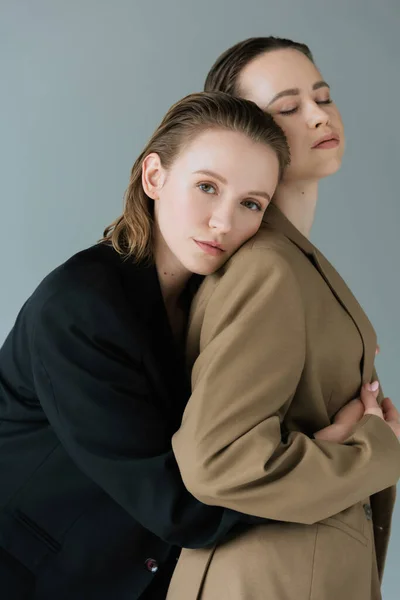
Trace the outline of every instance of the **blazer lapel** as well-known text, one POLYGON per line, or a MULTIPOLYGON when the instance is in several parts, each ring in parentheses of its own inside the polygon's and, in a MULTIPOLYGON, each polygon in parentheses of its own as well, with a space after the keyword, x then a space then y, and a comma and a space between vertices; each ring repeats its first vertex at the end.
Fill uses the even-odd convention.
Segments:
POLYGON ((183 410, 190 393, 190 383, 186 375, 183 353, 177 348, 169 322, 155 265, 144 265, 136 264, 134 260, 121 257, 109 245, 102 249, 106 256, 120 272, 124 287, 128 307, 133 316, 135 332, 139 336, 146 362, 146 366, 151 376, 152 385, 157 387, 157 397, 163 399, 163 408, 167 409, 168 416, 171 420, 174 431, 179 427, 183 410))
POLYGON ((363 310, 344 281, 327 259, 323 255, 305 236, 303 236, 275 205, 271 204, 265 213, 264 220, 270 227, 281 232, 304 252, 317 269, 337 299, 352 319, 356 326, 360 334, 363 344, 364 349, 361 367, 362 383, 368 383, 371 379, 375 356, 376 344, 376 335, 374 330, 363 310))
POLYGON ((315 253, 315 264, 336 297, 351 317, 359 331, 362 339, 364 349, 361 370, 363 383, 368 383, 371 379, 375 356, 376 345, 377 341, 375 332, 365 313, 346 284, 334 268, 324 256, 316 248, 315 253))
POLYGON ((208 301, 226 266, 223 266, 217 273, 209 275, 205 278, 199 289, 195 295, 191 304, 188 322, 186 340, 186 368, 189 375, 197 358, 200 353, 201 334, 204 317, 208 301))

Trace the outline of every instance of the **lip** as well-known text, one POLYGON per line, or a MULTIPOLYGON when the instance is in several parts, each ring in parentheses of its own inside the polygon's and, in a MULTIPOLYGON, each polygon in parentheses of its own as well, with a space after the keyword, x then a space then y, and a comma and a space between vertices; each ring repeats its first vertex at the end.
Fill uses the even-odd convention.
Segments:
POLYGON ((205 252, 214 256, 217 256, 225 252, 225 251, 221 245, 216 242, 212 241, 203 241, 194 239, 194 242, 205 252))
POLYGON ((312 145, 312 149, 315 149, 322 145, 326 143, 331 142, 333 143, 331 147, 333 147, 337 146, 340 142, 340 138, 338 134, 334 133, 329 133, 322 137, 318 140, 312 145))

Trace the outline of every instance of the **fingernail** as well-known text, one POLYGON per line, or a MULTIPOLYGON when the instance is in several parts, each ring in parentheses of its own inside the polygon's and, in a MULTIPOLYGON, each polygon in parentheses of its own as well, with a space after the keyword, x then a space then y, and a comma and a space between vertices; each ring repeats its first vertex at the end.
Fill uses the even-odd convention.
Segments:
POLYGON ((377 391, 379 387, 379 382, 377 381, 375 381, 368 385, 369 390, 373 392, 377 391))

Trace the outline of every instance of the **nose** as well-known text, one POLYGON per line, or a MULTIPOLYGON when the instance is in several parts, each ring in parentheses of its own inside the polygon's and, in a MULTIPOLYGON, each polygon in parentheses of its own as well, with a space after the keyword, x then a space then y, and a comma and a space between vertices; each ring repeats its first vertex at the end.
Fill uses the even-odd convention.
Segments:
POLYGON ((329 116, 322 106, 317 104, 313 102, 310 107, 307 117, 308 126, 313 129, 315 129, 321 126, 325 126, 329 124, 329 116))
POLYGON ((209 225, 210 228, 216 230, 220 233, 225 234, 231 231, 232 227, 233 219, 233 212, 232 208, 226 203, 222 203, 217 206, 215 206, 213 211, 210 216, 209 225))

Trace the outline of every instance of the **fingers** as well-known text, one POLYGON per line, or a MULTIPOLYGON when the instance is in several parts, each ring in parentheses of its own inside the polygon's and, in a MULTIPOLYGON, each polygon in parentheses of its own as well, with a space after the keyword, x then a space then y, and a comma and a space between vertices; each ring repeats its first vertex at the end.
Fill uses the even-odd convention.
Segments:
POLYGON ((364 406, 360 399, 358 398, 350 401, 340 409, 333 419, 334 422, 338 424, 355 424, 361 419, 364 414, 364 406))
POLYGON ((365 409, 364 414, 373 414, 383 419, 383 414, 382 410, 378 404, 377 399, 379 388, 379 383, 376 381, 372 383, 364 385, 361 390, 361 394, 360 397, 365 409))
POLYGON ((397 421, 387 421, 388 426, 390 427, 400 441, 400 423, 397 421))
POLYGON ((384 398, 382 402, 382 408, 385 420, 388 421, 400 421, 400 416, 399 412, 393 403, 390 398, 384 398))
POLYGON ((379 382, 377 381, 375 381, 371 383, 365 385, 366 390, 371 392, 375 395, 375 399, 377 397, 379 389, 379 382))

